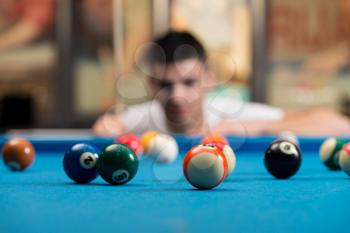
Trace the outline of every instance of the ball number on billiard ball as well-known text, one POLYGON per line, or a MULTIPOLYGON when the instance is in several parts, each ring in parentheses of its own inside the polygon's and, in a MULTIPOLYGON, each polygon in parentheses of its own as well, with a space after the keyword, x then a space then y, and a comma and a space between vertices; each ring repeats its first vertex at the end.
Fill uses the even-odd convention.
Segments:
POLYGON ((285 179, 290 177, 294 175, 299 169, 301 165, 301 153, 299 149, 295 144, 284 140, 276 141, 269 145, 265 153, 264 159, 264 163, 266 168, 270 174, 277 178, 281 179, 285 179))
POLYGON ((63 164, 64 170, 67 176, 74 181, 78 183, 88 183, 95 179, 98 175, 96 167, 98 156, 98 149, 91 145, 80 143, 82 144, 77 144, 70 148, 65 154, 63 160, 63 164))
POLYGON ((33 162, 35 157, 35 151, 34 146, 30 142, 25 139, 21 138, 13 138, 15 139, 11 139, 5 143, 2 150, 3 160, 6 166, 10 168, 13 171, 20 171, 24 170, 30 166, 33 162))
POLYGON ((101 177, 106 181, 111 184, 121 185, 126 183, 130 181, 136 174, 138 169, 138 158, 134 151, 128 146, 124 144, 113 144, 108 146, 100 153, 99 158, 97 162, 97 170, 101 177))
POLYGON ((84 152, 80 157, 80 165, 86 169, 91 169, 95 167, 96 165, 97 158, 96 154, 95 154, 91 152, 84 152))
POLYGON ((183 172, 185 177, 190 184, 195 187, 199 189, 211 189, 219 185, 225 179, 227 172, 227 167, 228 167, 226 158, 222 151, 215 146, 210 144, 203 144, 192 148, 190 151, 188 151, 183 161, 183 172))

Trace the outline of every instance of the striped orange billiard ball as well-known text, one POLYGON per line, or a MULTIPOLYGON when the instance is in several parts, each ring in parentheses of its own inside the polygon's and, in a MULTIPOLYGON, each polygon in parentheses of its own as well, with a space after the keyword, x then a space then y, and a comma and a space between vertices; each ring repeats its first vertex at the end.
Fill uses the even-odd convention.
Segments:
POLYGON ((24 170, 30 166, 33 162, 35 157, 35 150, 33 145, 28 140, 21 138, 13 138, 15 139, 11 139, 5 143, 2 150, 3 160, 7 167, 8 167, 13 171, 20 171, 24 170))
POLYGON ((191 185, 199 189, 211 189, 219 185, 225 178, 227 173, 228 167, 227 161, 225 156, 220 149, 213 145, 207 144, 203 144, 192 148, 186 155, 183 162, 183 171, 186 178, 191 185))
POLYGON ((214 142, 217 143, 221 143, 227 145, 229 145, 229 143, 225 137, 219 134, 212 134, 214 135, 209 135, 204 137, 201 141, 201 144, 209 144, 214 142))
POLYGON ((235 154, 233 150, 230 146, 229 143, 226 138, 219 134, 213 134, 215 135, 210 135, 203 138, 201 142, 201 144, 210 144, 215 146, 221 150, 223 150, 222 151, 226 158, 228 165, 227 177, 231 175, 235 168, 236 164, 236 158, 235 154))

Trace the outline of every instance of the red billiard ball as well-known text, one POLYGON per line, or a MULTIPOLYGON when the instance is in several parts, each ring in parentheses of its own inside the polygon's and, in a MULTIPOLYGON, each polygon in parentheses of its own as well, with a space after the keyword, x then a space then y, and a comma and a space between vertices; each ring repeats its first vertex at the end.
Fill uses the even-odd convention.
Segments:
POLYGON ((208 144, 203 144, 192 148, 186 155, 183 161, 183 170, 185 177, 189 182, 193 186, 199 189, 211 189, 217 186, 225 179, 227 172, 228 167, 226 158, 222 151, 215 146, 208 144))
POLYGON ((348 143, 344 145, 340 152, 339 159, 339 163, 341 168, 344 172, 350 176, 350 143, 348 143))
POLYGON ((131 133, 126 133, 116 138, 116 142, 119 143, 124 144, 130 147, 135 153, 138 157, 140 157, 143 151, 143 149, 141 141, 135 134, 131 133))
POLYGON ((16 171, 20 171, 24 170, 32 164, 34 160, 35 156, 35 151, 34 146, 30 142, 25 139, 21 138, 15 138, 6 142, 2 149, 3 159, 4 162, 11 170, 16 171))

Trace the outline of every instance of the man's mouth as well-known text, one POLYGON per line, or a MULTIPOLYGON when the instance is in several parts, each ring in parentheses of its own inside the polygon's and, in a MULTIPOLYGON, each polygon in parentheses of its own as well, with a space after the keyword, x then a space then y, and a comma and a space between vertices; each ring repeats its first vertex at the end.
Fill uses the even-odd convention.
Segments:
POLYGON ((185 116, 187 113, 187 111, 185 107, 172 106, 168 106, 170 107, 167 107, 167 112, 173 115, 178 116, 185 116))

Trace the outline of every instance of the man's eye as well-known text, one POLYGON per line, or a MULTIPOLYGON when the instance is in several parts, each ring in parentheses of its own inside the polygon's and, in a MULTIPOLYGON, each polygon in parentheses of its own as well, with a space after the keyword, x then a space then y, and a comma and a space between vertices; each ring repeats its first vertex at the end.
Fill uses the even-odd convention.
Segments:
POLYGON ((172 87, 172 83, 168 82, 160 82, 159 85, 161 88, 171 88, 172 87))
POLYGON ((196 81, 192 79, 190 80, 186 80, 184 81, 184 85, 190 87, 195 86, 193 85, 197 82, 196 81))

